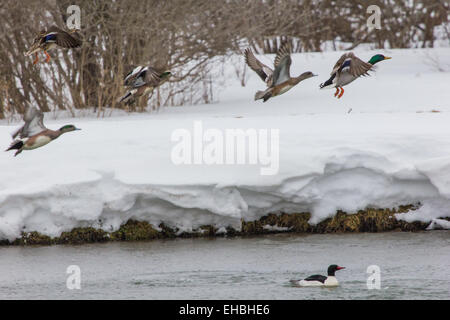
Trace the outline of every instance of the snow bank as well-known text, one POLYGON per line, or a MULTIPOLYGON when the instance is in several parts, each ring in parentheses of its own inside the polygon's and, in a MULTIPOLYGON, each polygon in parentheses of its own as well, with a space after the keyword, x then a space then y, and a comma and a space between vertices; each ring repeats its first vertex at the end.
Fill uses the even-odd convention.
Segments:
MULTIPOLYGON (((124 116, 99 119, 90 118, 46 120, 47 127, 56 128, 69 121, 83 130, 69 133, 42 148, 24 152, 15 158, 11 152, 0 154, 0 239, 16 239, 22 232, 35 231, 51 236, 57 236, 76 227, 91 226, 113 232, 129 219, 145 221, 157 225, 161 222, 188 232, 202 225, 214 225, 222 229, 229 226, 239 229, 241 220, 254 220, 273 212, 311 212, 312 225, 332 216, 339 210, 354 212, 367 207, 384 208, 420 203, 419 210, 396 216, 403 220, 440 221, 434 219, 450 217, 450 92, 450 68, 444 73, 425 60, 426 54, 436 56, 442 68, 450 66, 450 49, 429 50, 393 50, 383 53, 394 58, 380 64, 376 75, 356 81, 347 87, 342 100, 335 100, 332 90, 318 90, 319 83, 325 80, 340 53, 297 54, 293 58, 293 76, 309 69, 320 76, 307 80, 284 95, 263 103, 253 101, 254 91, 263 88, 263 84, 256 75, 250 73, 246 87, 241 87, 231 65, 224 74, 228 84, 220 94, 220 104, 165 109, 157 114, 124 116), (227 129, 279 129, 279 169, 276 175, 260 175, 260 164, 221 165, 175 165, 171 157, 175 143, 171 140, 174 130, 183 129, 193 132, 194 121, 201 121, 204 128, 223 132, 227 129)), ((0 144, 6 148, 10 142, 10 134, 16 126, 4 125, 0 127, 0 144)), ((368 60, 374 52, 355 52, 363 58, 368 60)), ((449 224, 439 223, 441 229, 449 224)))

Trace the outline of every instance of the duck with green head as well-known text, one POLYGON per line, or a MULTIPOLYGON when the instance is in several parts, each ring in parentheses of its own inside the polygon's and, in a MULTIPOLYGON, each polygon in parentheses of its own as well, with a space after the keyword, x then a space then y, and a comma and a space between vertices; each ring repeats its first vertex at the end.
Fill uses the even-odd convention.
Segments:
POLYGON ((320 89, 331 88, 336 88, 336 92, 334 96, 340 99, 344 93, 343 85, 344 86, 352 82, 361 76, 367 76, 369 71, 374 71, 374 65, 379 62, 389 59, 392 57, 387 57, 381 54, 377 54, 372 57, 367 63, 363 61, 357 57, 351 52, 343 54, 335 65, 331 73, 331 77, 325 82, 320 85, 320 89))
POLYGON ((123 102, 128 103, 132 101, 137 97, 139 97, 145 94, 153 92, 155 88, 160 86, 167 81, 168 81, 172 73, 166 70, 162 71, 152 67, 148 66, 138 66, 126 75, 124 81, 124 85, 128 90, 124 96, 119 99, 119 103, 123 102))
POLYGON ((63 134, 69 132, 77 130, 82 130, 72 125, 65 125, 58 130, 51 130, 45 127, 43 123, 43 118, 44 116, 42 112, 28 104, 26 111, 23 118, 25 124, 12 134, 13 139, 15 139, 6 151, 13 150, 17 150, 14 156, 16 156, 24 150, 32 150, 43 146, 56 139, 63 134), (15 138, 19 137, 19 139, 15 138))

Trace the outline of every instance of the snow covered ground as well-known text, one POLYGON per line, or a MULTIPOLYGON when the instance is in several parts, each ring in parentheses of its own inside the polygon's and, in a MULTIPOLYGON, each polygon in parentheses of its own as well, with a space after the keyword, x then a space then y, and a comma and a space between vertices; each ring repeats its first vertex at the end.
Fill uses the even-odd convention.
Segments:
MULTIPOLYGON (((129 219, 144 220, 157 225, 161 222, 186 232, 206 224, 239 228, 241 219, 253 220, 272 212, 312 212, 311 223, 316 223, 335 214, 336 210, 352 212, 369 207, 389 208, 404 204, 422 204, 418 210, 397 216, 406 220, 434 221, 433 225, 441 228, 450 226, 443 220, 433 220, 450 216, 450 48, 420 50, 354 51, 362 60, 369 60, 374 53, 382 53, 394 59, 378 63, 377 72, 373 76, 360 79, 346 87, 344 96, 339 100, 333 97, 334 90, 319 90, 319 84, 327 80, 332 67, 342 52, 294 54, 291 75, 297 75, 305 71, 311 71, 320 75, 304 81, 290 91, 265 103, 252 101, 255 91, 265 88, 263 82, 249 69, 246 87, 241 86, 231 65, 222 75, 219 69, 216 76, 224 85, 217 88, 219 102, 207 105, 168 108, 152 114, 119 116, 98 119, 89 117, 52 120, 49 114, 44 123, 53 130, 71 122, 83 130, 66 134, 42 148, 24 152, 15 158, 12 152, 0 153, 0 239, 15 239, 24 231, 37 231, 52 237, 76 227, 92 226, 114 231, 129 219), (182 129, 195 135, 193 127, 200 122, 204 132, 224 133, 230 129, 279 130, 279 153, 270 160, 277 163, 276 175, 261 175, 262 164, 175 164, 172 153, 177 144, 172 135, 182 129)), ((0 124, 0 144, 6 149, 11 141, 10 133, 20 124, 0 124)), ((260 59, 271 66, 272 56, 265 56, 260 59)), ((243 59, 235 57, 234 61, 243 64, 243 59)))

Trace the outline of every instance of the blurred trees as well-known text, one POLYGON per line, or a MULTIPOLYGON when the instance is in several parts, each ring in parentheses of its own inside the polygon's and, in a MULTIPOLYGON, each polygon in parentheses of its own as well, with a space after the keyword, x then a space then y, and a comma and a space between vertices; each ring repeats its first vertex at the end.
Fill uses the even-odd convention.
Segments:
POLYGON ((250 46, 258 53, 275 53, 282 41, 292 41, 295 52, 322 51, 324 43, 331 44, 333 49, 351 49, 361 43, 371 43, 380 48, 433 47, 436 26, 448 34, 449 0, 374 0, 369 2, 381 7, 381 30, 369 30, 366 25, 368 0, 126 0, 79 0, 75 2, 82 10, 80 35, 84 41, 82 48, 69 51, 55 50, 50 52, 53 58, 50 63, 32 64, 33 58, 23 56, 39 29, 55 24, 65 28, 67 6, 74 4, 72 0, 1 0, 0 7, 0 118, 23 111, 24 100, 29 100, 37 104, 44 111, 63 109, 72 110, 96 107, 100 115, 104 108, 125 108, 129 110, 144 110, 148 105, 154 109, 161 106, 206 103, 212 100, 212 83, 209 79, 208 70, 212 63, 217 63, 217 58, 232 53, 240 53, 243 47, 250 46), (123 94, 122 84, 124 75, 138 64, 147 64, 171 70, 173 74, 171 81, 154 92, 153 96, 144 98, 131 106, 117 105, 117 98, 123 94))

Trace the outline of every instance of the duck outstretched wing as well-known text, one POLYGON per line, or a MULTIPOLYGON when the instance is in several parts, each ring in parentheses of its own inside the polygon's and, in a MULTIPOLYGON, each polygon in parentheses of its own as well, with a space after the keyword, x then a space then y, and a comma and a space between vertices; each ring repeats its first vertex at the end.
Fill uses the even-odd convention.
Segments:
POLYGON ((352 54, 353 55, 351 59, 349 72, 355 77, 364 76, 369 75, 368 72, 373 69, 373 65, 360 59, 352 54))
POLYGON ((161 72, 152 67, 146 66, 138 66, 132 71, 127 75, 124 81, 124 85, 133 88, 137 88, 141 87, 145 85, 153 86, 157 86, 161 80, 160 76, 161 72))
POLYGON ((292 52, 292 47, 290 42, 287 42, 283 43, 277 52, 274 62, 275 69, 278 65, 280 65, 283 59, 287 56, 290 58, 291 50, 292 52))
POLYGON ((38 109, 34 107, 29 103, 27 101, 27 108, 24 114, 23 119, 25 124, 13 133, 12 136, 15 139, 18 135, 20 139, 30 137, 43 131, 47 129, 43 124, 43 120, 44 114, 38 109))
POLYGON ((152 67, 147 67, 145 71, 143 71, 142 79, 144 83, 145 84, 151 86, 158 86, 161 81, 161 76, 162 72, 152 67))
POLYGON ((269 85, 270 87, 272 78, 273 72, 273 70, 269 67, 258 60, 253 53, 253 52, 248 48, 244 50, 245 61, 248 66, 255 72, 257 73, 260 78, 269 85))
POLYGON ((330 75, 333 75, 337 73, 338 71, 342 66, 346 60, 352 58, 349 55, 349 53, 345 53, 340 57, 334 66, 330 75))
POLYGON ((132 86, 136 80, 137 78, 145 67, 146 66, 136 66, 138 67, 134 67, 133 70, 128 73, 125 77, 124 82, 124 86, 132 86))
POLYGON ((351 52, 342 55, 335 65, 331 73, 331 75, 338 73, 348 72, 350 74, 354 77, 359 77, 364 75, 368 75, 368 71, 370 71, 373 67, 373 65, 369 63, 363 61, 357 57, 351 52))
POLYGON ((273 85, 277 85, 290 80, 290 67, 292 62, 290 54, 291 50, 291 46, 289 42, 286 42, 278 51, 275 60, 275 68, 273 78, 273 85))
POLYGON ((82 41, 79 39, 73 36, 67 32, 61 29, 56 26, 50 26, 52 27, 48 28, 47 33, 44 37, 45 41, 55 42, 57 45, 66 48, 74 48, 79 47, 82 45, 82 41))

